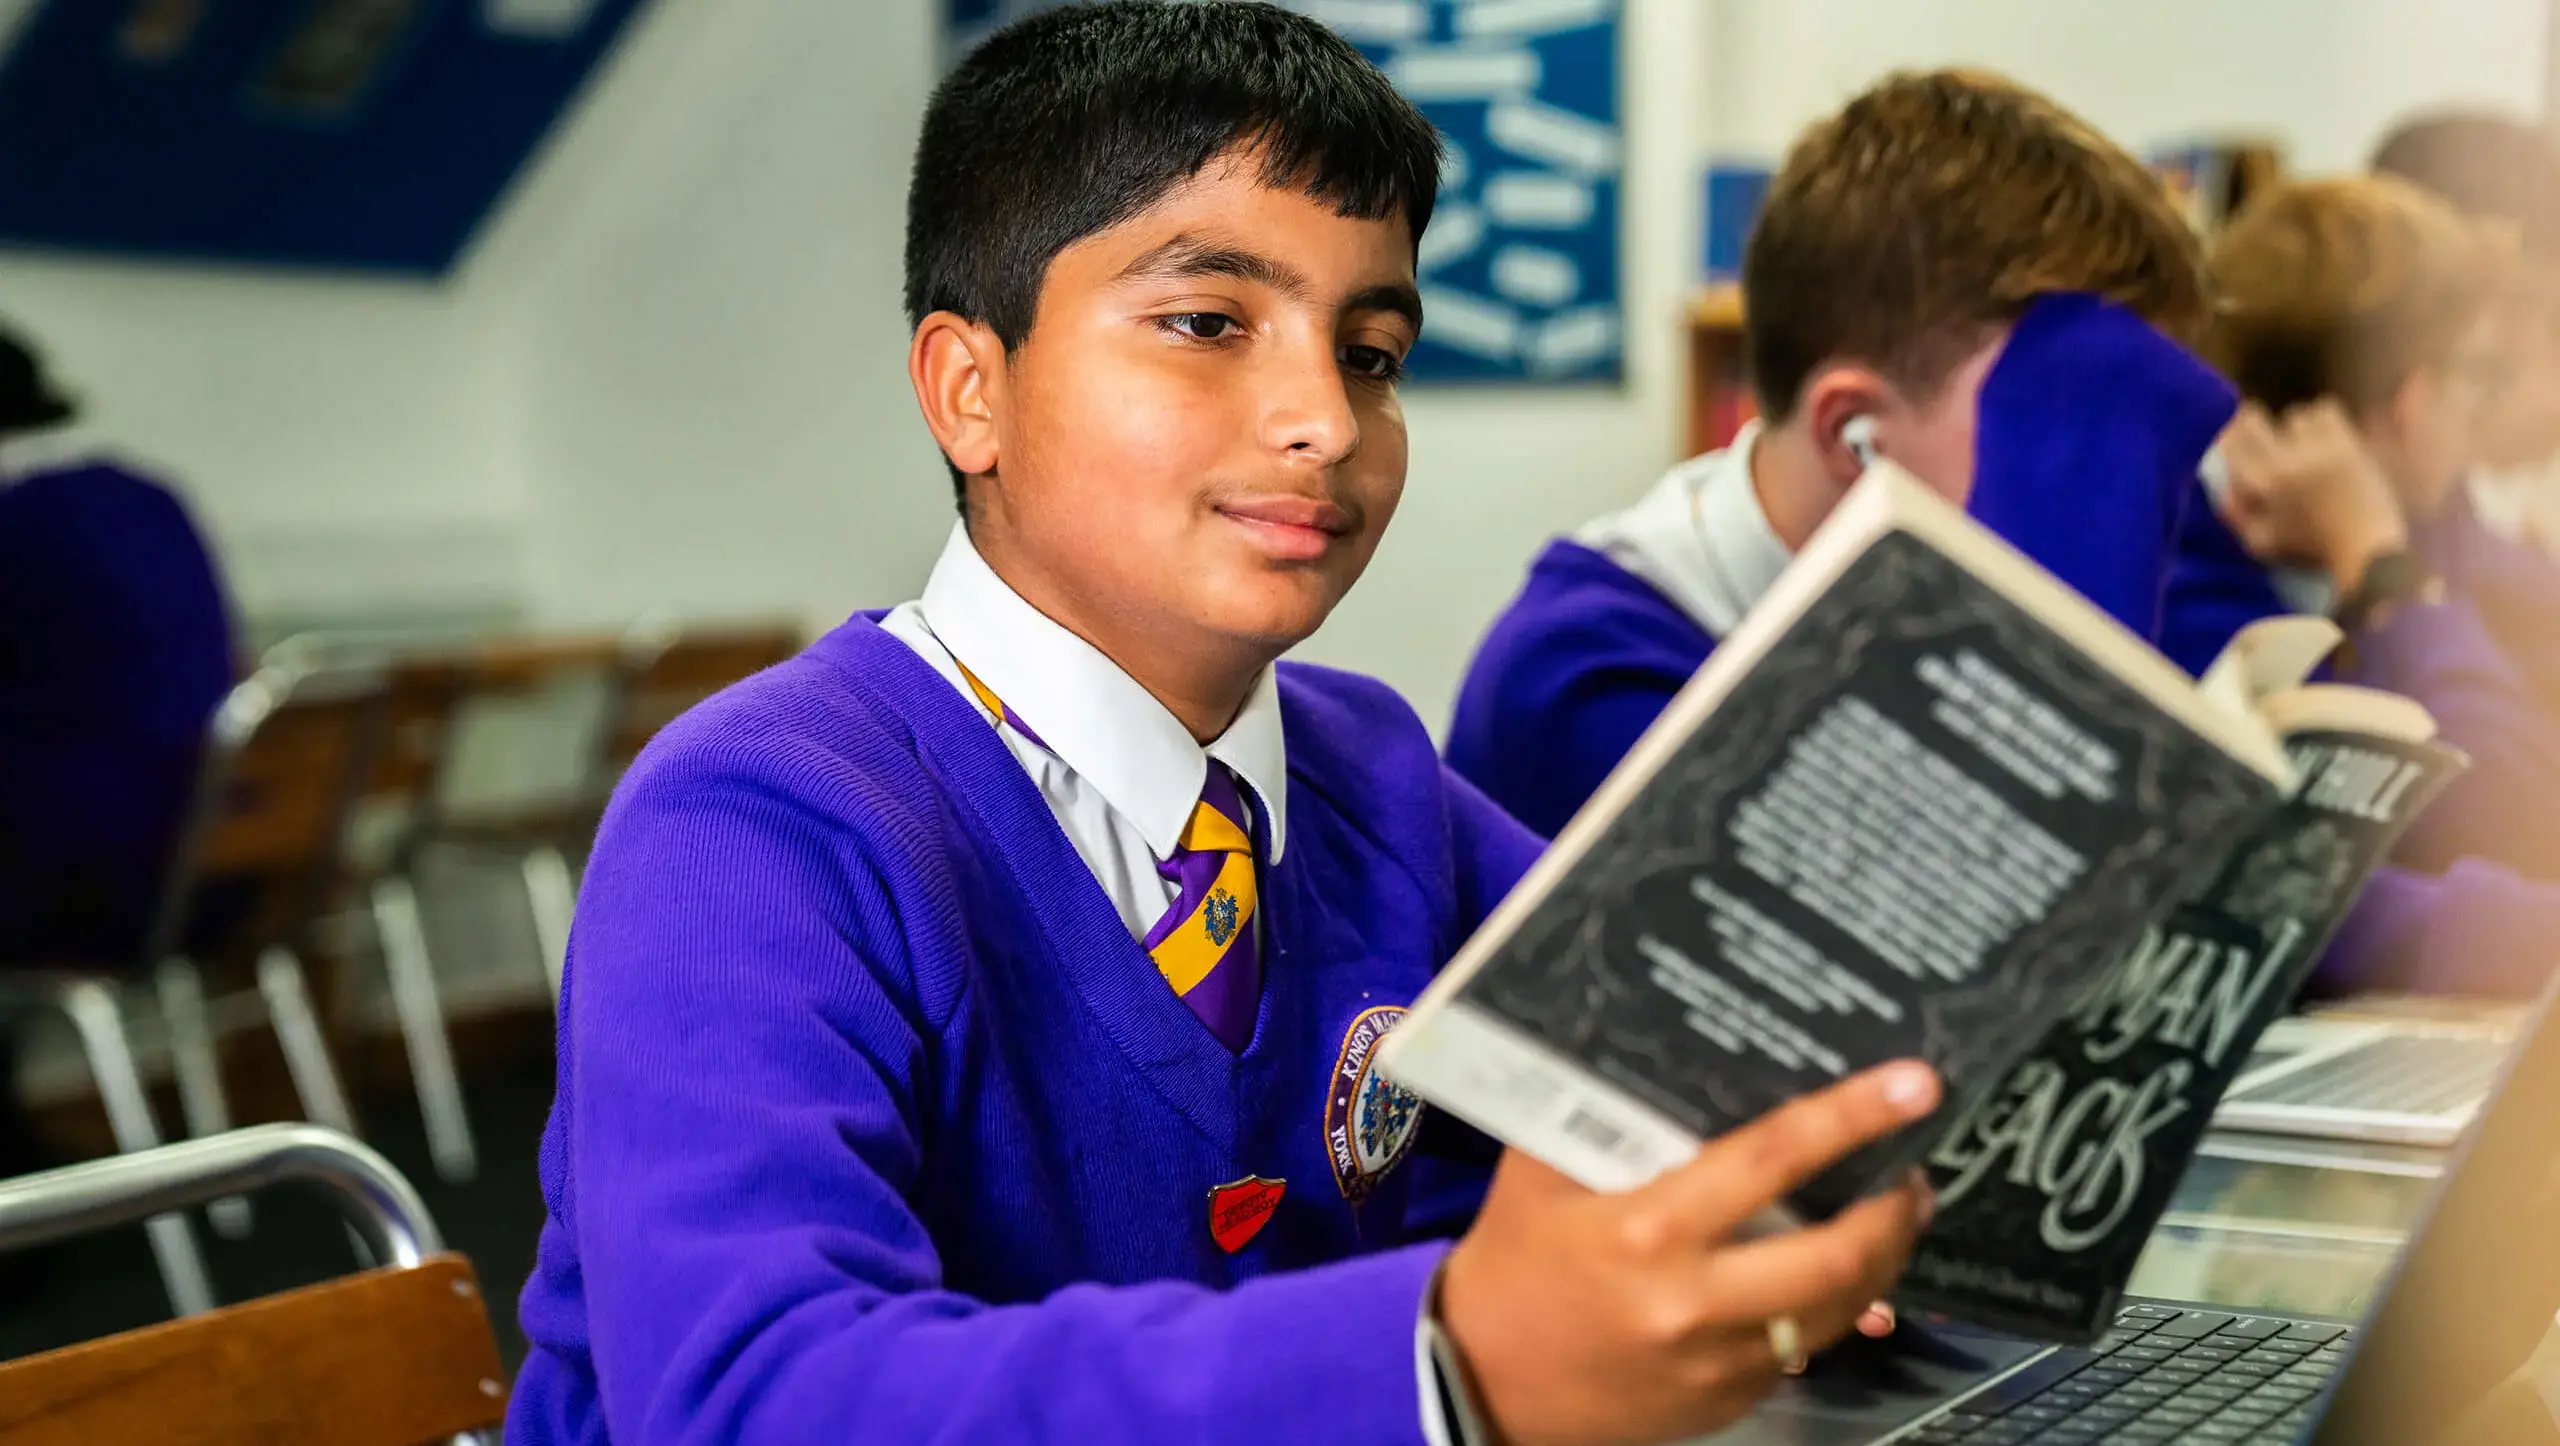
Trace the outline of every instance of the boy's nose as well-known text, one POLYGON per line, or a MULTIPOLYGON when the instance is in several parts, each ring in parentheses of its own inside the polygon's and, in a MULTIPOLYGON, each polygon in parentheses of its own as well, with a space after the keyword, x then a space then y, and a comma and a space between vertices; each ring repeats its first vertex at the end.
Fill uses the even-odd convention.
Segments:
POLYGON ((1320 366, 1294 363, 1270 379, 1262 421, 1263 441, 1275 452, 1284 453, 1291 461, 1335 465, 1351 456, 1359 444, 1359 425, 1340 366, 1328 350, 1320 366))

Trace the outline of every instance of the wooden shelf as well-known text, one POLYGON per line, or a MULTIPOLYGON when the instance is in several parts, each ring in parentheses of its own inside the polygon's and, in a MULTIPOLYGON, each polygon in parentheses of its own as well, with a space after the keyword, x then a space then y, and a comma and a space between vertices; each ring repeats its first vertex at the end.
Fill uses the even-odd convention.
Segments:
POLYGON ((1743 304, 1740 286, 1726 282, 1706 288, 1690 299, 1687 318, 1689 375, 1687 386, 1688 448, 1693 455, 1723 447, 1755 410, 1748 383, 1743 344, 1743 304))
POLYGON ((1707 287, 1693 298, 1690 305, 1689 322, 1692 328, 1737 331, 1743 326, 1743 305, 1740 287, 1732 282, 1707 287))

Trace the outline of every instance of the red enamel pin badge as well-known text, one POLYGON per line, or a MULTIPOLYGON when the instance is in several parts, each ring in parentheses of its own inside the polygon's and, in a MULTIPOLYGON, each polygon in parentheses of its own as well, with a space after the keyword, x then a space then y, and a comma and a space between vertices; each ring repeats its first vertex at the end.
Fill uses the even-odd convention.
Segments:
POLYGON ((1233 1255, 1252 1241, 1272 1217, 1285 1192, 1285 1181, 1258 1176, 1250 1176, 1215 1188, 1209 1194, 1209 1221, 1212 1237, 1222 1250, 1233 1255))

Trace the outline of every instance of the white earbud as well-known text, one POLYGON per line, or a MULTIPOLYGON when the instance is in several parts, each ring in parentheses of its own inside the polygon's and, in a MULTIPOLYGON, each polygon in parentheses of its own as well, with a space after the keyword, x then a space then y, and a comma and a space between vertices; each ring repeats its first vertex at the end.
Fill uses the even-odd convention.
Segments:
POLYGON ((1875 426, 1872 416, 1858 415, 1848 420, 1842 427, 1841 440, 1857 458, 1863 468, 1875 466, 1879 456, 1874 439, 1875 426))

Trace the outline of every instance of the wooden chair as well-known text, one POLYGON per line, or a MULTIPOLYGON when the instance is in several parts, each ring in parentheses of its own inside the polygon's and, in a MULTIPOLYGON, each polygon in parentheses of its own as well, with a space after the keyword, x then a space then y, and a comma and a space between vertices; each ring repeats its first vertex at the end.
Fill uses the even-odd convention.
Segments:
POLYGON ((142 1441, 190 1446, 408 1446, 449 1438, 493 1441, 505 1408, 502 1370, 485 1303, 468 1261, 446 1252, 415 1191, 379 1155, 343 1135, 313 1126, 272 1125, 0 1182, 0 1252, 112 1227, 288 1180, 317 1185, 335 1197, 380 1267, 195 1316, 0 1364, 0 1446, 142 1441))
POLYGON ((513 859, 531 913, 536 945, 556 1000, 575 899, 575 878, 569 859, 592 829, 593 761, 614 730, 628 665, 620 639, 606 636, 510 640, 480 648, 456 660, 462 727, 497 709, 547 710, 564 718, 569 737, 548 769, 505 797, 460 800, 441 811, 421 842, 513 859))
POLYGON ((413 874, 422 843, 434 830, 438 797, 465 688, 464 670, 452 656, 421 653, 383 663, 384 695, 379 745, 356 787, 332 909, 341 920, 359 926, 380 961, 420 1108, 431 1159, 440 1177, 457 1184, 476 1177, 477 1155, 413 874))
POLYGON ((687 628, 644 622, 616 638, 576 638, 519 642, 489 648, 463 664, 466 702, 526 698, 582 682, 598 687, 603 704, 598 732, 559 794, 498 817, 441 820, 434 836, 439 841, 505 850, 515 856, 554 1000, 558 997, 575 902, 576 872, 570 860, 584 853, 613 785, 653 735, 674 717, 729 684, 789 658, 801 646, 797 628, 773 623, 687 628))
MULTIPOLYGON (((155 979, 187 1131, 198 1137, 222 1133, 231 1123, 204 985, 204 965, 254 964, 256 983, 305 1116, 353 1133, 352 1112, 327 1050, 298 950, 334 872, 353 781, 369 759, 381 698, 378 678, 365 670, 269 667, 235 688, 210 724, 195 816, 167 879, 141 959, 130 961, 63 961, 61 968, 0 978, 0 1006, 16 1014, 52 1009, 73 1023, 119 1151, 158 1147, 161 1138, 134 1055, 123 988, 140 975, 155 979)), ((211 1309, 211 1285, 189 1224, 173 1213, 151 1222, 151 1240, 175 1311, 184 1317, 211 1309)), ((246 1204, 225 1198, 212 1217, 224 1234, 246 1233, 246 1204)))
POLYGON ((661 727, 721 689, 792 657, 801 647, 800 629, 784 623, 752 623, 681 628, 642 624, 625 637, 626 677, 614 726, 606 743, 601 791, 607 791, 661 727))

